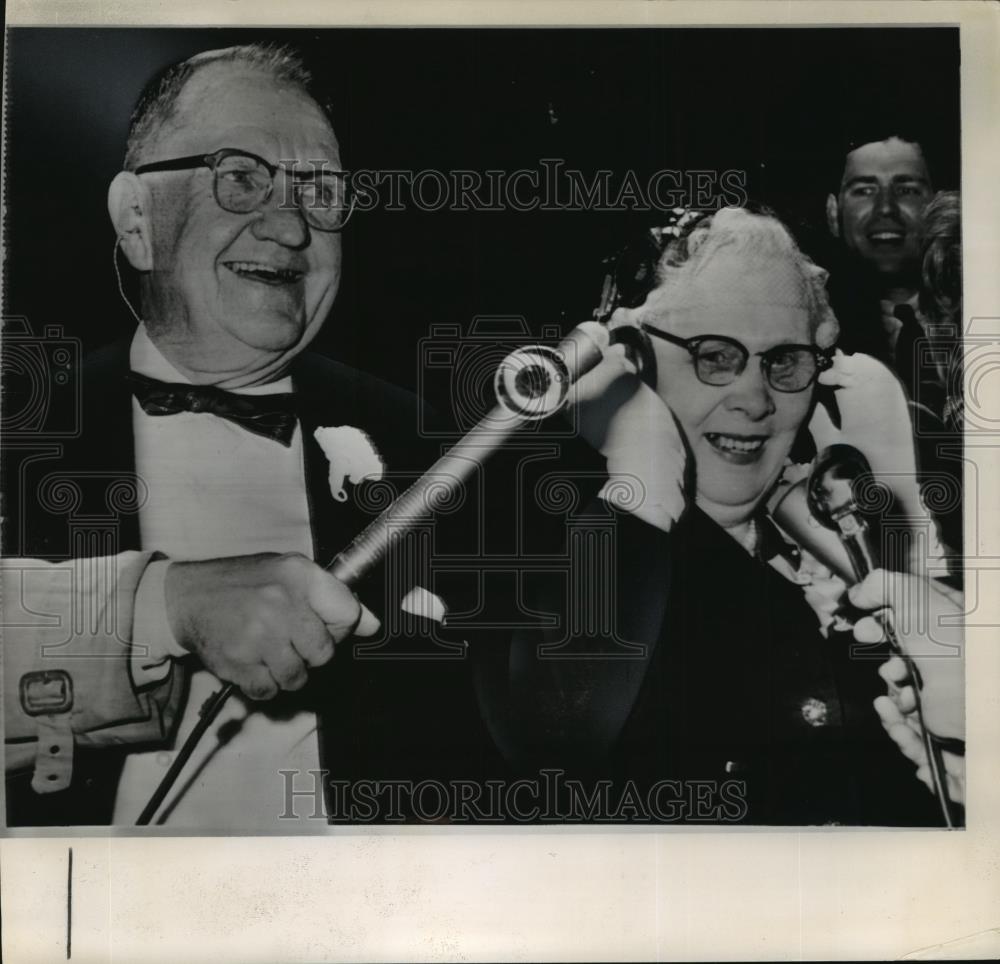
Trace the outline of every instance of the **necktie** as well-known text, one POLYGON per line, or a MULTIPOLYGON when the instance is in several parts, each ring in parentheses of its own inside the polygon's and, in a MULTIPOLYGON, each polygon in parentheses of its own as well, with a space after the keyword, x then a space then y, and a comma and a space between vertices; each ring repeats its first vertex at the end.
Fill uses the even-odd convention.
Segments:
POLYGON ((272 439, 288 447, 291 443, 297 421, 294 395, 290 393, 262 395, 240 395, 211 386, 162 382, 131 371, 127 378, 133 393, 144 411, 151 416, 163 416, 184 412, 209 413, 234 423, 255 434, 272 439))
POLYGON ((918 344, 924 336, 923 330, 916 317, 913 308, 907 304, 899 304, 894 307, 893 314, 902 324, 896 343, 895 356, 895 368, 906 390, 908 398, 916 400, 916 388, 919 383, 919 370, 918 344))
POLYGON ((933 362, 923 363, 921 346, 927 343, 926 335, 912 307, 906 303, 894 306, 893 314, 902 324, 897 340, 895 354, 895 367, 910 400, 938 418, 942 415, 945 400, 943 388, 940 384, 933 362))

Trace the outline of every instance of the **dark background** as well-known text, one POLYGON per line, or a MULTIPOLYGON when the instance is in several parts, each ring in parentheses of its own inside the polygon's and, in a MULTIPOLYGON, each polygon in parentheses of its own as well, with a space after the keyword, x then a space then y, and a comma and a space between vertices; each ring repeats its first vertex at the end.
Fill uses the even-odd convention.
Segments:
MULTIPOLYGON (((959 37, 957 28, 481 30, 465 29, 296 30, 38 29, 8 30, 7 190, 5 314, 26 315, 36 333, 57 324, 92 349, 130 331, 134 322, 117 294, 111 260, 114 237, 105 208, 106 186, 120 167, 129 114, 140 88, 159 68, 204 49, 259 40, 291 42, 302 49, 319 81, 331 94, 346 167, 357 169, 537 169, 541 158, 558 158, 587 174, 609 167, 616 185, 629 168, 643 181, 656 169, 745 169, 750 196, 776 207, 816 259, 824 263, 823 202, 841 166, 845 145, 857 130, 897 128, 918 132, 928 152, 936 188, 959 187, 959 37)), ((418 342, 436 321, 467 326, 475 315, 523 315, 534 332, 553 322, 565 329, 589 316, 601 293, 601 259, 647 225, 663 221, 654 213, 417 211, 373 211, 356 215, 345 231, 345 270, 340 295, 317 346, 325 352, 410 388, 418 387, 418 342)))

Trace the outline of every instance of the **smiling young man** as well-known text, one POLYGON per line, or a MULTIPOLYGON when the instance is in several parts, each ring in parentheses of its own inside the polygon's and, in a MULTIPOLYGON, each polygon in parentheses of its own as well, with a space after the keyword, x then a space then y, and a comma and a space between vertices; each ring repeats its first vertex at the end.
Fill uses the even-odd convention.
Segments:
POLYGON ((920 143, 895 135, 853 146, 845 156, 838 189, 826 198, 826 222, 831 235, 841 242, 844 256, 834 272, 832 291, 834 307, 844 324, 843 347, 877 355, 894 367, 912 398, 918 399, 922 374, 915 362, 914 341, 922 337, 925 327, 917 306, 921 266, 924 210, 933 196, 930 172, 920 143))
MULTIPOLYGON (((7 531, 8 588, 27 613, 71 613, 78 604, 116 617, 102 655, 85 628, 60 641, 30 621, 5 635, 9 821, 11 825, 133 823, 171 764, 205 700, 227 680, 241 688, 209 730, 156 819, 189 830, 283 831, 296 828, 291 813, 323 825, 322 782, 312 777, 313 797, 290 807, 284 768, 298 774, 297 789, 330 758, 348 776, 366 763, 368 750, 391 761, 395 746, 376 735, 405 727, 388 716, 406 707, 407 681, 417 690, 415 670, 355 661, 349 651, 331 665, 335 643, 377 631, 378 622, 324 566, 373 516, 355 497, 341 499, 330 492, 332 465, 313 433, 325 426, 352 426, 365 434, 375 462, 392 472, 418 471, 427 461, 416 435, 420 417, 414 397, 307 350, 329 314, 341 277, 341 231, 351 211, 337 138, 300 61, 287 49, 253 45, 206 52, 169 68, 147 88, 133 115, 124 170, 111 181, 107 205, 122 253, 139 276, 141 321, 132 340, 99 351, 82 366, 82 434, 67 445, 57 470, 81 490, 80 516, 97 517, 113 508, 112 536, 98 553, 73 536, 73 519, 35 501, 32 472, 5 494, 23 531, 7 531), (88 479, 130 485, 133 501, 87 490, 88 479)), ((368 598, 373 608, 394 604, 378 586, 368 598)))
MULTIPOLYGON (((838 190, 825 199, 828 231, 841 243, 841 256, 831 265, 830 300, 842 324, 841 348, 875 356, 891 367, 906 390, 916 431, 921 481, 960 493, 962 485, 961 437, 949 427, 948 413, 957 389, 951 382, 950 362, 958 332, 947 335, 935 328, 920 310, 921 275, 924 250, 924 214, 934 194, 925 148, 913 137, 894 134, 853 145, 845 155, 838 190)), ((961 553, 962 527, 960 506, 954 498, 938 514, 940 540, 957 555, 961 553)))
POLYGON ((846 248, 865 263, 877 275, 883 298, 895 304, 905 303, 914 296, 919 286, 923 213, 933 194, 928 168, 920 145, 894 136, 880 141, 860 145, 847 154, 838 193, 827 197, 827 222, 832 235, 841 239, 846 248))

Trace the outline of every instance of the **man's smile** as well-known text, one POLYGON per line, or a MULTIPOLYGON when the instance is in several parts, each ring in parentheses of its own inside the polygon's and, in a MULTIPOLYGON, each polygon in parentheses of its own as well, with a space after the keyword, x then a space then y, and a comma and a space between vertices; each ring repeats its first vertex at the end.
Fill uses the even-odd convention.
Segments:
POLYGON ((894 229, 888 229, 870 232, 866 235, 869 242, 874 246, 882 246, 897 247, 903 244, 906 238, 905 231, 894 229))
POLYGON ((227 269, 240 277, 265 284, 278 286, 297 283, 304 276, 305 272, 297 269, 275 266, 253 261, 229 261, 223 263, 227 269))

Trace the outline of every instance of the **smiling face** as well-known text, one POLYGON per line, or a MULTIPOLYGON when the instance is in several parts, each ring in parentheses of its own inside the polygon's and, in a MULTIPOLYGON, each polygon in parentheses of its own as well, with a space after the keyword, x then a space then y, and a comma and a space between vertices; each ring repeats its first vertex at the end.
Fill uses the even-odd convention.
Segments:
MULTIPOLYGON (((204 167, 193 170, 144 174, 153 199, 151 218, 153 265, 143 283, 143 311, 153 340, 169 359, 194 380, 235 387, 270 380, 316 336, 335 298, 340 279, 341 245, 339 234, 316 231, 307 225, 297 207, 280 207, 282 199, 291 194, 278 172, 271 197, 260 210, 244 214, 225 212, 214 200, 212 171, 204 167)), ((199 70, 181 93, 174 123, 156 135, 143 160, 149 162, 234 148, 254 153, 270 163, 327 161, 326 170, 341 170, 339 148, 333 132, 319 107, 301 91, 279 85, 263 71, 235 64, 217 64, 199 70)))
POLYGON ((864 145, 848 154, 831 230, 842 237, 845 246, 872 267, 879 275, 890 278, 914 275, 919 265, 923 211, 932 195, 927 168, 919 146, 896 138, 864 145))
POLYGON ((744 344, 751 354, 744 371, 728 386, 705 385, 697 378, 691 354, 683 348, 653 338, 657 367, 657 391, 678 419, 695 460, 696 503, 718 524, 728 527, 747 521, 778 478, 796 436, 810 410, 813 388, 796 393, 780 393, 769 386, 756 353, 783 344, 812 344, 811 328, 807 308, 793 306, 803 281, 792 264, 775 261, 750 265, 737 255, 720 253, 701 269, 684 298, 690 307, 671 309, 666 316, 647 320, 683 339, 709 334, 730 336, 744 344))

